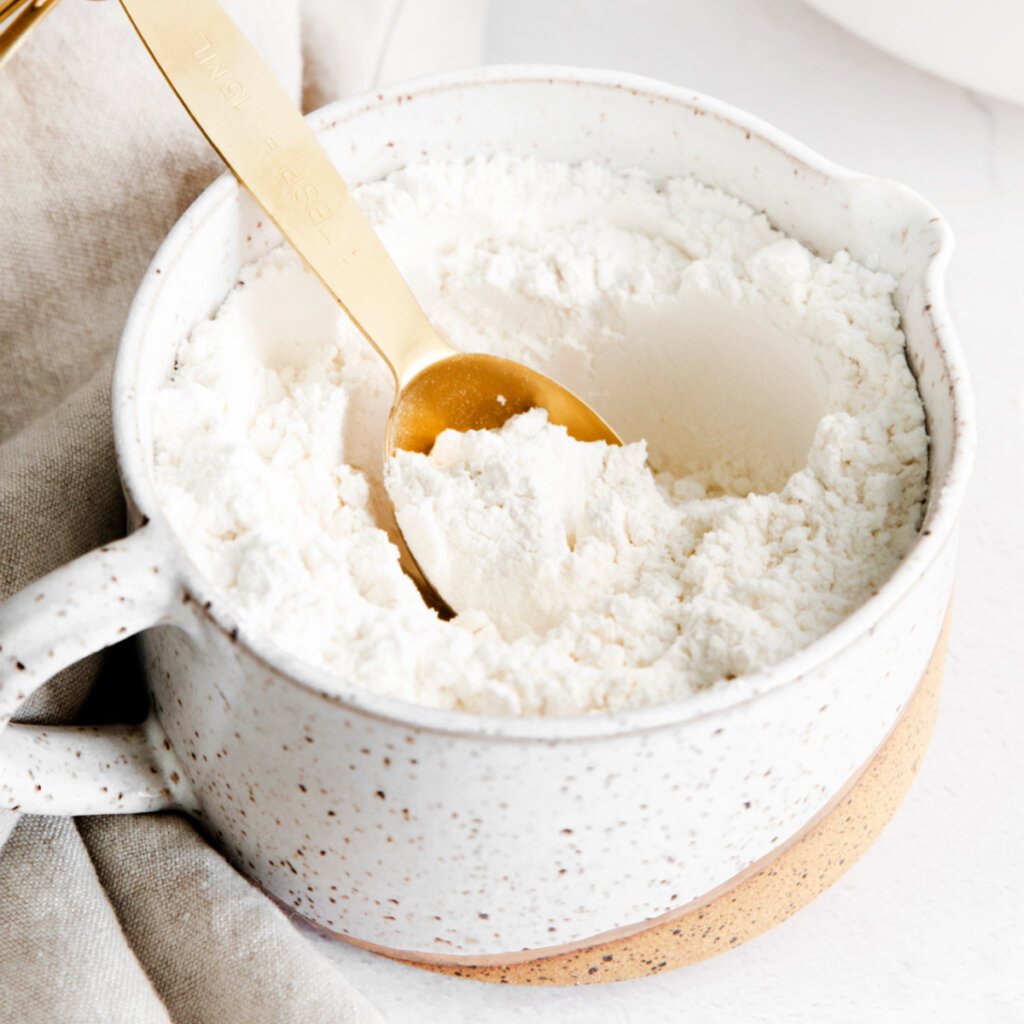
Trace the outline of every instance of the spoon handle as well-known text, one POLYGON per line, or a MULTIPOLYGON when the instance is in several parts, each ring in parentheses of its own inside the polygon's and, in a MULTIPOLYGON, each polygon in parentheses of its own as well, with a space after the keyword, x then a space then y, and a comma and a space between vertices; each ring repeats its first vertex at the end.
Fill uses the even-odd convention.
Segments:
POLYGON ((388 364, 399 388, 426 367, 455 353, 438 336, 372 227, 363 215, 334 165, 268 66, 215 0, 120 0, 150 54, 196 124, 229 167, 317 275, 388 364))

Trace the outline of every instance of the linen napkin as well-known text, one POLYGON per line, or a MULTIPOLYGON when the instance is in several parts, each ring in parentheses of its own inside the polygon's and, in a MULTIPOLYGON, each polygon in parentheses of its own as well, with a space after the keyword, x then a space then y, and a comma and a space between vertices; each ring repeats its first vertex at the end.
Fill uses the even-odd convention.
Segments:
MULTIPOLYGON (((65 0, 0 73, 0 599, 68 560, 124 533, 124 511, 114 463, 109 402, 111 360, 136 286, 161 239, 199 191, 224 169, 149 60, 118 4, 65 0)), ((0 908, 0 1023, 233 1024, 359 1022, 380 1019, 369 1001, 300 938, 281 911, 239 875, 177 814, 67 819, 0 814, 0 908)), ((390 79, 479 62, 485 0, 222 0, 294 97, 309 108, 390 79)), ((65 670, 30 700, 20 719, 41 722, 140 718, 146 699, 132 648, 124 645, 65 670)))

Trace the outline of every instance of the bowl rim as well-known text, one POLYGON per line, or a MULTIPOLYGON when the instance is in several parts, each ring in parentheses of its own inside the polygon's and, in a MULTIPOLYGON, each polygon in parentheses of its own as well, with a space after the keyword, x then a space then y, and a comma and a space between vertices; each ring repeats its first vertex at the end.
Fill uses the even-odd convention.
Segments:
POLYGON ((752 114, 687 88, 640 75, 597 69, 528 64, 497 65, 412 79, 328 104, 306 117, 314 131, 324 131, 361 114, 437 92, 506 85, 543 84, 624 90, 647 99, 662 99, 714 116, 768 142, 807 168, 837 181, 882 183, 931 220, 938 242, 925 270, 923 285, 932 307, 928 312, 948 375, 954 426, 953 449, 945 485, 931 500, 926 522, 913 545, 878 591, 822 636, 779 662, 677 700, 617 711, 568 716, 502 717, 416 705, 345 681, 262 638, 252 636, 234 616, 229 603, 200 572, 162 511, 147 465, 147 455, 137 427, 137 371, 155 299, 166 277, 159 273, 185 256, 197 228, 222 203, 232 201, 241 188, 227 170, 198 196, 170 230, 152 259, 132 302, 115 360, 112 395, 115 444, 122 486, 138 521, 153 521, 175 549, 175 568, 194 604, 227 638, 238 641, 267 671, 327 702, 379 720, 450 736, 555 743, 616 737, 681 725, 730 709, 797 682, 868 633, 905 596, 953 537, 974 460, 976 437, 973 401, 964 359, 945 304, 944 280, 954 240, 947 222, 923 197, 900 183, 852 171, 833 162, 752 114))

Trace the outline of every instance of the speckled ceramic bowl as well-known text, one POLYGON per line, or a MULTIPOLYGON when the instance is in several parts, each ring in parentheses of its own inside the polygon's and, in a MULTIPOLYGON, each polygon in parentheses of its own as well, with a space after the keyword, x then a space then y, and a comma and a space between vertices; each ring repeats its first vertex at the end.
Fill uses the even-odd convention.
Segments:
MULTIPOLYGON (((153 712, 142 728, 68 729, 9 726, 1 744, 4 807, 50 813, 138 812, 178 806, 194 816, 237 866, 283 903, 325 928, 409 958, 457 964, 522 961, 634 932, 697 909, 805 834, 879 750, 915 693, 938 642, 952 583, 956 525, 973 450, 973 417, 961 358, 944 305, 942 279, 950 248, 950 231, 931 206, 901 185, 844 171, 749 115, 681 88, 616 74, 541 68, 499 68, 432 79, 333 105, 311 119, 350 183, 372 180, 416 157, 512 151, 567 161, 593 159, 667 175, 693 174, 765 210, 776 225, 826 255, 840 248, 895 275, 911 363, 926 405, 931 436, 931 492, 923 533, 889 582, 838 627, 782 664, 712 688, 685 702, 605 716, 551 720, 488 719, 411 706, 334 681, 246 630, 190 560, 163 517, 150 474, 149 395, 168 375, 178 339, 217 308, 243 266, 278 241, 229 176, 203 194, 168 236, 138 292, 118 356, 113 395, 117 449, 134 532, 34 584, 0 609, 2 708, 6 717, 53 672, 91 651, 141 630, 153 712)), ((625 410, 605 410, 624 431, 671 443, 673 427, 625 410)), ((639 366, 658 397, 659 367, 639 366)))

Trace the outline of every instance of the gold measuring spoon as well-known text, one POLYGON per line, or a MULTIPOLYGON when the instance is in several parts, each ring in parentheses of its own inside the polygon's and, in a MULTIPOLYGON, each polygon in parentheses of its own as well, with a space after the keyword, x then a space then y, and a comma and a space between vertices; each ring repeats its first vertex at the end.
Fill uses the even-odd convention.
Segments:
POLYGON ((387 422, 384 457, 398 448, 427 453, 445 428, 460 430, 497 428, 512 416, 535 407, 546 408, 550 420, 580 440, 620 443, 618 437, 585 402, 546 376, 516 362, 488 355, 457 352, 439 337, 327 155, 280 84, 238 28, 214 0, 120 0, 140 37, 186 109, 221 157, 308 264, 392 370, 397 393, 387 422))

